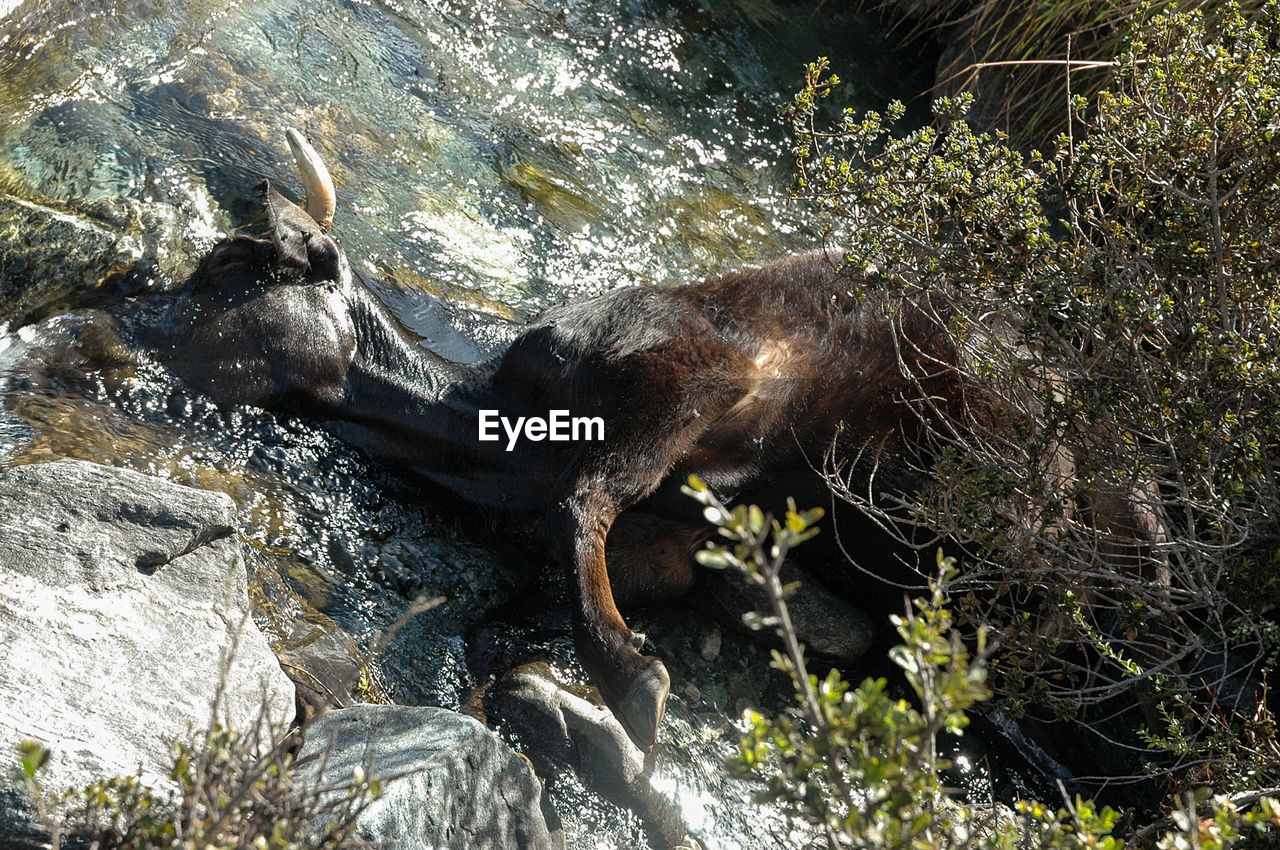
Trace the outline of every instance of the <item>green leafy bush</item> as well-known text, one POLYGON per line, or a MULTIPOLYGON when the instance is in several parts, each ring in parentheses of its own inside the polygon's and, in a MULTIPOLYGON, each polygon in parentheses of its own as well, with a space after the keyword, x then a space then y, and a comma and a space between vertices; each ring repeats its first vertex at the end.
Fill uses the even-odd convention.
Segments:
POLYGON ((1088 723, 1126 713, 1163 752, 1144 755, 1134 733, 1134 764, 1173 761, 1186 788, 1204 780, 1227 790, 1275 782, 1280 772, 1271 719, 1252 684, 1273 663, 1278 633, 1267 612, 1280 600, 1277 465, 1280 455, 1280 94, 1280 8, 1273 2, 1252 17, 1224 4, 1210 21, 1196 11, 1155 13, 1119 57, 1109 89, 1073 102, 1075 123, 1048 152, 1022 154, 999 133, 974 133, 963 120, 966 99, 938 103, 946 128, 895 133, 902 105, 818 127, 816 105, 838 82, 817 62, 787 113, 798 139, 799 191, 867 289, 934 292, 936 333, 949 339, 976 394, 958 417, 924 400, 919 415, 943 449, 920 473, 932 483, 890 510, 847 481, 838 462, 827 470, 837 495, 883 517, 906 538, 921 527, 949 541, 963 568, 951 591, 960 622, 989 625, 1002 650, 990 659, 990 685, 1011 714, 1088 723))
POLYGON ((1273 841, 1280 835, 1280 801, 1265 795, 1223 796, 1191 795, 1169 817, 1120 837, 1119 828, 1132 817, 1077 797, 1063 808, 1028 799, 1004 809, 949 798, 938 772, 949 765, 937 755, 940 734, 961 735, 968 724, 967 712, 991 697, 985 685, 987 653, 979 630, 979 652, 971 655, 952 626, 948 593, 958 574, 953 560, 938 555, 938 575, 929 583, 930 594, 893 622, 903 643, 889 653, 915 694, 915 703, 889 695, 885 678, 866 679, 855 689, 834 669, 821 679, 807 671, 802 649, 787 612, 786 599, 791 591, 778 577, 790 548, 813 535, 822 512, 789 510, 780 523, 753 506, 725 507, 701 480, 692 477, 685 491, 698 500, 726 543, 711 542, 697 557, 706 566, 737 569, 747 581, 764 587, 771 611, 743 618, 748 626, 775 630, 785 649, 774 652, 774 664, 792 679, 798 710, 771 718, 748 710, 747 731, 729 768, 762 781, 759 800, 780 803, 790 818, 810 825, 828 848, 943 850, 979 848, 994 850, 1073 850, 1092 847, 1113 850, 1139 843, 1166 848, 1216 850, 1239 845, 1240 840, 1273 841))

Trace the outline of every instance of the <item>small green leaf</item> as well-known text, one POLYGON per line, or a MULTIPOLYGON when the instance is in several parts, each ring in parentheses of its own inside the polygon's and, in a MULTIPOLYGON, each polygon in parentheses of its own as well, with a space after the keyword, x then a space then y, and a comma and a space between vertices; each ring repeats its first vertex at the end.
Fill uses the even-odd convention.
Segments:
POLYGON ((24 739, 16 747, 20 760, 21 771, 28 783, 34 783, 38 771, 48 763, 52 755, 51 751, 39 742, 29 739, 24 739))
POLYGON ((698 564, 713 569, 724 569, 737 564, 729 553, 722 548, 716 547, 696 551, 694 557, 698 564))

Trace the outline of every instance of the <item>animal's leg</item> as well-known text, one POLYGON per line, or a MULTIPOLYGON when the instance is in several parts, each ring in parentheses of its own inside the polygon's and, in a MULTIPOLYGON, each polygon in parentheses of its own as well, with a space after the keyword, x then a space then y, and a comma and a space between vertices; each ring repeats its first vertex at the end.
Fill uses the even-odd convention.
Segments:
POLYGON ((1160 494, 1153 484, 1110 483, 1097 485, 1088 495, 1088 503, 1100 540, 1099 547, 1108 563, 1127 572, 1136 572, 1161 587, 1168 587, 1172 580, 1162 547, 1167 540, 1165 525, 1161 515, 1160 494))
POLYGON ((607 537, 606 556, 609 579, 615 601, 622 608, 638 603, 680 596, 689 590, 694 580, 694 552, 713 534, 710 528, 633 510, 618 516, 607 537))
POLYGON ((645 749, 654 742, 671 682, 660 659, 642 656, 633 643, 633 634, 617 610, 606 562, 606 538, 618 516, 656 488, 681 458, 722 414, 744 396, 751 379, 751 363, 735 349, 708 345, 700 350, 697 341, 682 340, 678 351, 668 352, 659 347, 631 356, 611 377, 617 387, 626 387, 624 412, 605 420, 605 440, 587 446, 550 511, 547 527, 554 556, 571 569, 581 608, 574 635, 579 658, 614 714, 637 745, 645 749))

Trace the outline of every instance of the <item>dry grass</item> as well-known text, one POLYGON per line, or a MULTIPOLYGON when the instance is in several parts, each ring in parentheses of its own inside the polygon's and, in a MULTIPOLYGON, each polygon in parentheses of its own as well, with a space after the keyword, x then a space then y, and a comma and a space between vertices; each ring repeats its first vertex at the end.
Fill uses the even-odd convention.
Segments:
MULTIPOLYGON (((933 94, 944 96, 970 90, 976 93, 982 118, 1007 131, 1017 142, 1037 145, 1068 128, 1068 100, 1075 95, 1090 96, 1109 82, 1114 59, 1125 45, 1141 34, 1151 17, 1175 5, 1182 11, 1202 9, 1210 22, 1224 4, 1217 0, 1123 0, 929 0, 914 5, 915 13, 905 27, 910 37, 953 37, 962 32, 963 42, 945 54, 933 94)), ((1243 0, 1241 6, 1249 16, 1262 13, 1263 0, 1243 0)), ((902 11, 892 0, 882 0, 882 7, 902 11)))

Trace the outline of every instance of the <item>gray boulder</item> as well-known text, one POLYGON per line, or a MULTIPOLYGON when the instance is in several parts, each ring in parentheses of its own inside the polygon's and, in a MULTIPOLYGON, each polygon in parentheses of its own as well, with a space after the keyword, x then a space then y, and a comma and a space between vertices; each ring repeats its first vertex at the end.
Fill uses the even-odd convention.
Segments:
MULTIPOLYGON (((235 506, 226 495, 192 489, 130 471, 66 460, 0 471, 0 667, 0 805, 15 799, 8 768, 14 763, 13 748, 21 739, 37 739, 54 753, 41 778, 51 793, 113 775, 133 774, 152 784, 163 783, 172 742, 207 726, 219 690, 218 718, 233 728, 246 731, 262 717, 281 726, 293 720, 294 690, 249 614, 246 569, 239 543, 231 534, 235 506)), ((0 847, 23 831, 9 805, 9 818, 0 813, 0 847)))
POLYGON ((528 763, 474 719, 441 708, 362 705, 323 714, 308 726, 297 758, 298 776, 326 785, 348 784, 357 768, 384 783, 384 793, 365 810, 357 823, 358 834, 378 846, 448 850, 530 850, 565 846, 558 819, 543 798, 541 785, 528 763))
POLYGON ((61 307, 75 306, 115 290, 123 277, 131 273, 141 256, 141 247, 136 240, 121 235, 102 222, 67 210, 37 204, 5 194, 0 194, 0 323, 18 327, 61 307))

